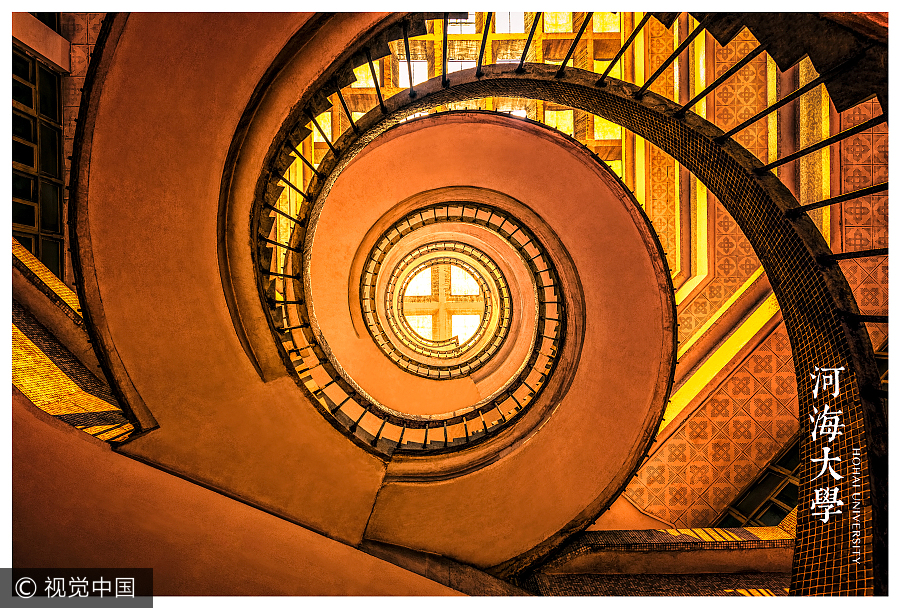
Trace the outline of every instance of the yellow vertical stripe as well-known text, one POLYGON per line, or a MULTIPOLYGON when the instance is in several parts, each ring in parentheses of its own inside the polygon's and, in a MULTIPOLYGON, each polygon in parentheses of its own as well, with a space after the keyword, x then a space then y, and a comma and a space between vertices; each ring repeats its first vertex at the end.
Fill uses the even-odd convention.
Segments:
MULTIPOLYGON (((830 184, 831 176, 831 145, 820 150, 821 156, 821 176, 820 180, 821 186, 820 200, 824 200, 831 197, 831 192, 830 184)), ((826 139, 831 135, 830 106, 831 108, 830 97, 826 87, 820 87, 821 93, 821 139, 826 139)), ((821 230, 827 244, 831 247, 831 232, 830 225, 831 207, 824 207, 822 210, 822 221, 821 230)))
POLYGON ((716 350, 671 397, 659 428, 660 432, 678 415, 733 357, 737 355, 751 337, 757 333, 772 317, 779 309, 776 297, 772 293, 716 350))
MULTIPOLYGON (((694 69, 694 95, 706 88, 706 70, 705 66, 706 56, 705 34, 701 34, 694 41, 695 54, 694 69)), ((706 97, 693 106, 692 110, 700 116, 706 119, 706 97)), ((696 27, 698 24, 696 20, 692 18, 692 27, 696 27)))
MULTIPOLYGON (((778 112, 772 112, 767 117, 767 128, 768 158, 767 162, 773 162, 778 156, 778 151, 777 147, 778 139, 778 112)), ((767 74, 767 105, 770 106, 778 101, 777 94, 777 67, 773 59, 768 54, 764 54, 767 60, 766 70, 767 74)), ((778 175, 779 168, 775 168, 775 174, 778 175)))
POLYGON ((691 190, 696 200, 691 202, 695 212, 694 231, 694 247, 696 263, 691 278, 682 285, 676 292, 675 296, 677 305, 681 304, 702 281, 709 275, 708 220, 708 191, 704 184, 692 176, 692 182, 697 186, 691 190))
POLYGON ((745 291, 749 289, 758 278, 763 274, 764 270, 761 265, 748 278, 703 324, 689 339, 679 346, 678 355, 679 358, 684 355, 687 351, 738 299, 745 291))

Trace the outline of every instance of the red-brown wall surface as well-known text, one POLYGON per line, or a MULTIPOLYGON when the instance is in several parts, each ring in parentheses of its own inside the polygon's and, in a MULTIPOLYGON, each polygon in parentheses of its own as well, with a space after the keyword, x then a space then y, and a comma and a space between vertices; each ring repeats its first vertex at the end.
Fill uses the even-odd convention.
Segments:
POLYGON ((155 595, 452 595, 456 591, 306 529, 116 453, 108 445, 45 414, 13 388, 13 567, 152 567, 155 595))

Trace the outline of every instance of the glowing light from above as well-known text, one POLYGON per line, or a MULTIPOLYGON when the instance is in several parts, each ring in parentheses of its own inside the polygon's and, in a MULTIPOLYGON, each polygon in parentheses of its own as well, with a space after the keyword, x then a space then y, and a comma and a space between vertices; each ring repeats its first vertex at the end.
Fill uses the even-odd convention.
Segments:
MULTIPOLYGON (((367 63, 353 69, 355 78, 356 76, 356 81, 351 84, 351 87, 356 88, 375 88, 375 82, 373 78, 371 69, 367 63)), ((379 71, 380 65, 377 61, 373 64, 377 73, 379 71)))
POLYGON ((457 61, 449 60, 447 66, 447 72, 450 73, 464 70, 476 67, 476 61, 469 61, 459 60, 457 61))
POLYGON ((449 19, 448 26, 448 34, 476 34, 476 13, 468 13, 466 19, 449 19))
POLYGON ((621 27, 620 22, 620 17, 619 13, 609 12, 593 12, 592 23, 594 33, 605 32, 619 32, 621 27))
POLYGON ((481 322, 481 315, 453 315, 451 319, 452 335, 457 336, 461 345, 475 334, 481 322))
POLYGON ((599 140, 622 140, 622 127, 604 119, 598 116, 594 116, 594 139, 599 140))
POLYGON ((423 338, 431 340, 433 335, 433 315, 406 315, 406 319, 412 329, 423 338))
POLYGON ((479 285, 471 274, 460 268, 455 266, 451 266, 451 295, 478 295, 480 292, 479 285))
POLYGON ((610 168, 615 173, 622 179, 624 179, 624 175, 622 167, 622 160, 607 160, 609 161, 604 161, 610 168))
MULTIPOLYGON (((596 73, 603 74, 611 61, 594 60, 594 70, 596 73)), ((613 67, 608 75, 609 77, 621 79, 622 75, 621 61, 618 61, 613 67)))
POLYGON ((574 115, 573 110, 545 110, 544 117, 544 121, 547 125, 571 136, 574 136, 574 115))
POLYGON ((494 17, 496 33, 525 33, 525 12, 497 12, 494 17))
MULTIPOLYGON (((316 120, 322 130, 329 139, 329 140, 333 137, 332 126, 332 117, 330 111, 326 111, 316 117, 316 120)), ((326 141, 324 137, 314 125, 310 124, 309 128, 313 129, 313 142, 324 142, 326 141)))
POLYGON ((572 32, 572 12, 545 12, 543 15, 544 26, 543 28, 544 32, 561 32, 565 33, 572 32))
POLYGON ((428 80, 428 61, 412 60, 407 67, 405 59, 400 62, 399 71, 399 86, 402 88, 409 88, 409 67, 412 67, 413 79, 413 85, 419 84, 428 80))
POLYGON ((404 296, 430 296, 432 293, 432 282, 431 267, 427 267, 418 273, 408 284, 404 296))

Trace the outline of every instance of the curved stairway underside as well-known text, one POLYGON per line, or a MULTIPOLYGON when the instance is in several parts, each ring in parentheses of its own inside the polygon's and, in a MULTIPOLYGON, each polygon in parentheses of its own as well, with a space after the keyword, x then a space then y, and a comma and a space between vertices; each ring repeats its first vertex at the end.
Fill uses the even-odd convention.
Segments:
MULTIPOLYGON (((752 243, 780 301, 800 371, 825 363, 858 370, 846 380, 863 406, 846 405, 857 423, 877 427, 878 397, 868 391, 875 367, 868 338, 841 311, 859 313, 843 275, 815 263, 829 251, 807 216, 789 219, 785 213, 798 205, 791 193, 750 154, 694 113, 677 119, 678 106, 651 92, 635 99, 636 86, 612 79, 601 89, 590 75, 573 69, 557 78, 555 66, 528 65, 522 74, 505 65, 458 72, 449 88, 439 78, 417 86, 417 97, 396 95, 358 121, 359 133, 347 131, 319 167, 278 267, 271 271, 275 246, 264 243, 280 213, 270 207, 289 185, 282 179, 297 139, 364 51, 376 54, 399 31, 399 16, 370 13, 330 15, 121 15, 111 22, 103 55, 95 67, 73 190, 79 293, 105 367, 137 427, 146 431, 120 448, 120 452, 190 479, 352 546, 375 541, 438 554, 508 577, 533 564, 590 523, 616 499, 650 447, 671 389, 675 355, 674 294, 661 247, 638 204, 611 172, 577 144, 541 127, 494 115, 463 113, 406 120, 425 107, 491 94, 550 100, 592 112, 633 130, 676 158, 719 196, 752 243), (514 364, 487 366, 459 379, 416 377, 403 371, 372 341, 359 288, 376 241, 403 218, 448 204, 460 205, 459 216, 411 231, 402 254, 429 243, 461 242, 488 252, 512 287, 511 329, 498 350, 514 364), (539 243, 555 281, 548 287, 536 266, 514 267, 528 256, 507 247, 514 236, 478 213, 502 210, 539 243), (551 319, 565 318, 544 352, 539 343, 551 319), (815 327, 818 340, 801 344, 799 336, 815 327)), ((371 286, 377 301, 389 301, 390 289, 383 278, 371 286)))
MULTIPOLYGON (((270 85, 237 156, 221 234, 222 210, 207 177, 226 163, 220 138, 232 135, 241 117, 238 113, 176 116, 186 96, 220 95, 221 107, 242 108, 257 82, 244 73, 254 64, 265 67, 279 48, 279 39, 265 15, 243 24, 248 46, 228 45, 236 55, 250 53, 250 40, 271 39, 238 67, 215 38, 208 42, 208 55, 193 48, 188 70, 174 83, 157 58, 142 51, 141 36, 180 33, 161 16, 130 16, 103 82, 91 143, 86 205, 79 210, 81 252, 89 252, 100 298, 87 305, 95 322, 102 310, 109 345, 159 427, 123 445, 122 452, 198 481, 354 546, 367 539, 439 554, 476 566, 510 574, 543 555, 574 530, 586 528, 617 495, 645 455, 667 401, 674 367, 674 295, 661 250, 641 209, 612 173, 577 145, 544 128, 492 115, 455 115, 411 121, 383 134, 352 160, 309 212, 311 222, 291 245, 304 251, 291 259, 308 270, 284 292, 283 327, 307 324, 290 332, 286 365, 278 354, 286 335, 250 328, 252 354, 275 361, 261 378, 239 342, 223 292, 216 242, 224 237, 236 293, 238 320, 245 328, 263 318, 265 300, 237 282, 254 271, 246 229, 253 199, 242 194, 240 175, 256 173, 293 100, 298 80, 323 60, 320 44, 303 47, 270 85), (486 252, 502 267, 512 295, 513 326, 498 354, 484 367, 458 378, 429 378, 408 373, 378 349, 360 316, 359 270, 380 235, 409 213, 438 206, 448 219, 405 234, 383 261, 397 260, 419 245, 456 239, 486 252), (410 158, 405 169, 373 190, 371 177, 391 171, 396 158, 410 158), (164 123, 139 151, 131 147, 129 134, 145 133, 164 123), (142 72, 147 91, 123 86, 119 78, 142 72), (557 170, 572 177, 548 188, 557 170), (492 208, 498 220, 483 222, 481 212, 492 208), (620 277, 621 266, 630 267, 629 281, 620 277)), ((322 26, 316 37, 335 36, 347 46, 346 32, 365 28, 372 15, 345 15, 322 26)))

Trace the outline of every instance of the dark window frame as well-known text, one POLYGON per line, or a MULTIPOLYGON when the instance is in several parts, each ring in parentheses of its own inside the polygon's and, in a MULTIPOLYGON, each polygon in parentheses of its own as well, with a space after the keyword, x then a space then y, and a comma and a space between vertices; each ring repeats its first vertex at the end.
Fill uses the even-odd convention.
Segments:
POLYGON ((61 34, 61 24, 60 13, 56 12, 32 12, 31 15, 58 34, 61 34))
POLYGON ((777 498, 785 488, 792 485, 798 489, 800 481, 798 476, 800 465, 799 455, 793 469, 789 470, 779 464, 794 451, 799 454, 799 442, 800 436, 798 432, 779 452, 769 465, 763 468, 751 484, 733 500, 731 504, 716 518, 712 525, 716 527, 777 526, 783 519, 776 523, 765 523, 760 519, 770 507, 774 506, 785 511, 785 518, 798 504, 788 502, 777 498), (768 491, 764 493, 757 506, 745 513, 739 510, 738 506, 756 490, 768 475, 773 475, 780 478, 776 484, 768 491))
POLYGON ((13 175, 33 179, 30 198, 11 193, 13 206, 24 205, 34 209, 34 225, 12 223, 13 235, 62 280, 65 265, 64 194, 64 134, 62 122, 62 74, 25 48, 13 43, 13 60, 29 64, 27 79, 13 73, 13 82, 20 88, 27 87, 31 90, 32 108, 13 99, 13 114, 32 121, 31 139, 20 135, 12 135, 13 145, 24 151, 26 146, 33 150, 33 163, 12 161, 13 175), (29 238, 31 242, 30 248, 26 242, 29 238))

